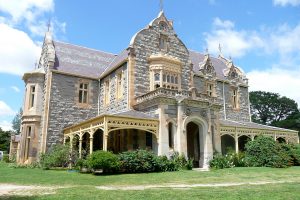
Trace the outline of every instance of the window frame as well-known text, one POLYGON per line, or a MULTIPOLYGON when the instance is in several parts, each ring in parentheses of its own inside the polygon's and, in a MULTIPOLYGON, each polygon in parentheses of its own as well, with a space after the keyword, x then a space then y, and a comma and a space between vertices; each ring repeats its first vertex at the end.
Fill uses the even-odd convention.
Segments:
POLYGON ((232 107, 234 110, 238 110, 239 108, 239 89, 237 88, 232 88, 232 97, 231 102, 232 100, 231 104, 232 102, 232 107))
POLYGON ((81 104, 88 104, 89 100, 89 87, 90 89, 89 85, 91 85, 87 82, 81 82, 79 83, 78 92, 78 103, 81 104), (82 84, 82 89, 81 87, 82 84), (86 89, 85 87, 86 85, 86 89))
POLYGON ((210 82, 206 82, 206 94, 210 97, 214 97, 215 95, 215 83, 210 82))
POLYGON ((120 72, 116 73, 116 98, 117 100, 122 99, 123 95, 123 90, 124 84, 123 77, 124 75, 123 70, 120 72))
POLYGON ((29 94, 29 109, 33 108, 35 105, 36 97, 35 99, 36 95, 36 87, 35 85, 31 85, 30 87, 29 94))
POLYGON ((104 81, 104 104, 105 106, 109 105, 110 101, 110 79, 108 79, 104 81))

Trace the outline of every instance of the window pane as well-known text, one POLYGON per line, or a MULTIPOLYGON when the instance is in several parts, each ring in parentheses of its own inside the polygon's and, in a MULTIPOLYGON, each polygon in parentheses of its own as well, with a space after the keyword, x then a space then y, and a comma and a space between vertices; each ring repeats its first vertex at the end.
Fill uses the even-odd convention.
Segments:
POLYGON ((83 89, 83 83, 80 84, 80 89, 83 89))
POLYGON ((163 81, 166 82, 166 75, 164 73, 163 77, 163 81))
POLYGON ((83 91, 81 90, 79 90, 79 103, 81 103, 83 102, 82 99, 83 101, 82 97, 83 91))
POLYGON ((32 86, 31 89, 32 89, 32 93, 36 92, 35 91, 35 86, 32 86))
POLYGON ((174 76, 171 76, 171 83, 174 83, 174 76))
POLYGON ((168 84, 170 81, 170 77, 171 76, 167 75, 167 80, 168 84))
POLYGON ((84 89, 88 89, 88 84, 84 84, 84 89))
POLYGON ((155 76, 155 81, 159 81, 160 79, 160 74, 156 73, 155 76))
POLYGON ((178 84, 178 79, 179 78, 175 77, 175 84, 178 84))
POLYGON ((87 91, 84 91, 83 94, 83 103, 87 103, 87 91))

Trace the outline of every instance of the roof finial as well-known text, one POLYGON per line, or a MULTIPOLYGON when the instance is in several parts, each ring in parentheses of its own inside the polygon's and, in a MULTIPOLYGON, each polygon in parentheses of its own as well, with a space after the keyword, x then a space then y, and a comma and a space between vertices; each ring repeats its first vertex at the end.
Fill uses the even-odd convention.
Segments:
POLYGON ((209 54, 209 51, 207 46, 206 50, 206 54, 209 54))
POLYGON ((220 42, 219 44, 219 48, 218 46, 219 50, 219 55, 222 55, 222 48, 220 42))
POLYGON ((163 0, 160 0, 160 10, 162 13, 163 9, 163 0))
POLYGON ((51 19, 49 18, 47 25, 47 30, 49 33, 51 26, 51 19))

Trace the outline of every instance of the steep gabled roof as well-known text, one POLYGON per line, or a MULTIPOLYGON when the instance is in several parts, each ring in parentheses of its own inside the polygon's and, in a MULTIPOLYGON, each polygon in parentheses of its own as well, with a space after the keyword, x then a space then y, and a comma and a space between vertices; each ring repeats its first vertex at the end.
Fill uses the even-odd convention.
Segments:
POLYGON ((62 42, 57 41, 53 41, 55 49, 55 53, 56 57, 55 60, 54 69, 62 72, 69 73, 77 75, 90 77, 93 78, 99 78, 100 76, 105 70, 113 61, 117 56, 111 53, 109 53, 92 49, 62 42))
MULTIPOLYGON (((193 71, 197 73, 200 69, 200 65, 204 60, 205 54, 200 53, 189 49, 190 59, 193 65, 193 71)), ((224 80, 226 79, 223 72, 227 67, 225 63, 221 60, 218 58, 210 57, 212 64, 216 72, 217 77, 220 79, 224 80)))

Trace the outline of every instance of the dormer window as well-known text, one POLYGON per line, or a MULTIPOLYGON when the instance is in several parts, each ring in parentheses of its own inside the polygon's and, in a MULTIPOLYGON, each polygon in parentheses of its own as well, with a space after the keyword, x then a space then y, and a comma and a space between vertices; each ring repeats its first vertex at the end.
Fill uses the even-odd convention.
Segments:
POLYGON ((168 29, 168 25, 164 22, 162 20, 159 24, 159 26, 160 30, 165 31, 168 29))

